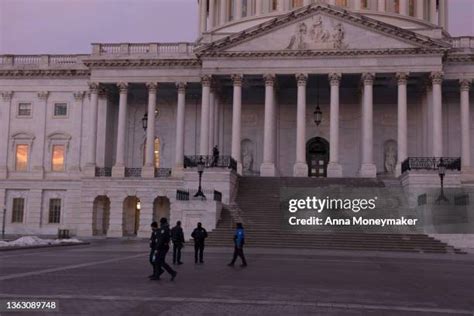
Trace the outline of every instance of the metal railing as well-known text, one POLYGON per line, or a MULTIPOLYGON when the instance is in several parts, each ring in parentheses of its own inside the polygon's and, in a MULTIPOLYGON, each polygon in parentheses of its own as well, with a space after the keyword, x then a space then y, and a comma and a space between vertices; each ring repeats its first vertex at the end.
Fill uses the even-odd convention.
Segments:
MULTIPOLYGON (((203 200, 199 197, 195 198, 195 194, 197 193, 197 189, 178 189, 176 193, 176 199, 181 201, 198 200, 203 200)), ((222 200, 222 193, 218 191, 214 190, 202 190, 202 191, 206 197, 210 198, 211 196, 214 201, 221 202, 222 200)))
POLYGON ((438 170, 439 166, 442 161, 447 170, 456 170, 461 171, 461 158, 457 157, 410 157, 403 161, 401 166, 402 168, 402 173, 412 170, 438 170))
POLYGON ((142 172, 142 168, 125 168, 125 177, 141 177, 142 172))
POLYGON ((155 177, 158 178, 163 178, 170 177, 172 172, 172 169, 170 168, 156 168, 155 171, 155 177))
POLYGON ((97 167, 95 170, 95 176, 98 177, 111 177, 112 175, 112 168, 108 167, 101 167, 103 168, 97 167))
POLYGON ((231 169, 235 171, 237 170, 237 161, 230 156, 202 156, 196 155, 194 156, 184 156, 184 168, 190 168, 197 167, 198 162, 202 161, 206 168, 215 168, 213 167, 226 168, 231 169))

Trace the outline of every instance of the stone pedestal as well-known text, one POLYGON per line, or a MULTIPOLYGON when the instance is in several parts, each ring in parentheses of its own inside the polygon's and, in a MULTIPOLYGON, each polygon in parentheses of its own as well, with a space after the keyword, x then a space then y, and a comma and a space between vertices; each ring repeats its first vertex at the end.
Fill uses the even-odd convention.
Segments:
POLYGON ((184 168, 182 167, 174 167, 172 170, 172 177, 175 178, 183 178, 184 176, 184 168))
POLYGON ((362 164, 360 169, 359 172, 359 177, 366 178, 376 178, 376 166, 373 164, 362 164))
POLYGON ((96 167, 95 165, 87 164, 83 169, 83 175, 86 177, 95 177, 95 171, 96 167))
POLYGON ((260 176, 265 177, 271 177, 275 176, 275 167, 274 163, 262 163, 260 169, 260 176))
POLYGON ((117 178, 124 178, 125 176, 125 167, 123 166, 114 166, 112 169, 112 177, 117 178))
POLYGON ((328 164, 327 173, 327 177, 330 178, 338 178, 342 177, 343 173, 343 171, 342 166, 338 163, 330 163, 328 164))
POLYGON ((305 163, 301 163, 297 162, 296 164, 295 162, 293 169, 293 173, 294 177, 307 177, 308 175, 308 165, 305 163))
POLYGON ((155 176, 155 167, 153 166, 144 166, 142 169, 142 177, 145 178, 154 178, 155 176))

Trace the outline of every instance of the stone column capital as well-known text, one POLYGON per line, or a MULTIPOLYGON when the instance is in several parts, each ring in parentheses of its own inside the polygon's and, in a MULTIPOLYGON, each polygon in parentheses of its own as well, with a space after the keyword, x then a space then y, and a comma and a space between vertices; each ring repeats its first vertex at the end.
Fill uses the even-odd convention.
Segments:
POLYGON ((275 85, 276 77, 274 74, 264 74, 263 77, 265 82, 265 86, 273 86, 275 85))
POLYGON ((409 74, 408 72, 397 72, 395 76, 397 79, 397 84, 400 85, 406 85, 408 80, 409 74))
POLYGON ((86 93, 85 91, 77 91, 73 93, 74 99, 77 101, 82 101, 86 93))
POLYGON ((234 74, 231 76, 233 83, 233 85, 236 86, 242 86, 243 80, 243 75, 241 74, 234 74))
POLYGON ((128 91, 128 83, 126 82, 120 82, 116 84, 119 89, 120 93, 127 93, 128 91))
POLYGON ((463 91, 469 91, 471 86, 471 80, 469 79, 462 79, 459 81, 460 85, 460 90, 463 91))
POLYGON ((98 82, 88 82, 89 90, 90 93, 98 93, 100 85, 98 82))
POLYGON ((176 82, 176 86, 178 90, 178 93, 185 93, 186 88, 187 84, 186 82, 176 82))
POLYGON ((4 102, 7 102, 11 100, 13 96, 13 91, 1 91, 0 94, 1 97, 4 102))
POLYGON ((210 87, 212 83, 212 76, 210 75, 203 75, 201 78, 201 83, 203 87, 210 87))
POLYGON ((328 75, 329 81, 331 86, 338 86, 340 85, 340 81, 342 77, 341 73, 331 73, 328 75))
POLYGON ((42 92, 38 92, 37 95, 38 98, 43 101, 46 101, 49 95, 49 91, 40 91, 42 92))
POLYGON ((300 73, 295 75, 296 77, 298 87, 299 86, 306 86, 308 77, 308 75, 303 73, 300 73))
POLYGON ((154 82, 147 82, 146 85, 147 88, 149 93, 156 93, 158 88, 158 83, 154 82))
POLYGON ((363 73, 361 77, 364 85, 372 85, 375 78, 375 73, 363 73))
POLYGON ((431 72, 430 77, 431 83, 434 84, 442 84, 443 79, 444 75, 444 73, 442 72, 431 72))

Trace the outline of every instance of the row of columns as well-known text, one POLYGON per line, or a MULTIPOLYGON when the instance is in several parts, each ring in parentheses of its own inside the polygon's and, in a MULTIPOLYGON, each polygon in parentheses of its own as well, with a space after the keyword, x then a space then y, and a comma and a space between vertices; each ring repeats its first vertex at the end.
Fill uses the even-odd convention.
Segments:
MULTIPOLYGON (((376 169, 373 157, 373 85, 375 73, 364 73, 361 77, 363 85, 361 105, 361 166, 359 172, 360 177, 376 177, 376 169)), ((275 158, 276 136, 275 107, 275 75, 266 73, 263 77, 265 84, 265 106, 263 160, 260 170, 262 176, 276 176, 275 158)), ((212 77, 207 75, 202 77, 202 95, 199 155, 211 155, 213 143, 217 141, 217 97, 211 89, 212 77)), ((330 159, 328 167, 328 177, 342 177, 343 171, 339 161, 339 140, 340 82, 342 77, 340 73, 330 73, 328 77, 330 85, 330 159)), ((296 158, 293 173, 296 177, 305 177, 309 174, 306 159, 306 91, 308 74, 296 74, 297 86, 296 158)), ((442 107, 442 72, 434 72, 430 74, 431 84, 431 105, 432 135, 434 140, 431 153, 433 157, 443 157, 442 107)), ((407 124, 407 87, 408 73, 397 73, 398 99, 398 110, 397 129, 398 151, 397 174, 401 173, 401 163, 408 157, 407 124)), ((126 132, 128 83, 117 83, 120 95, 119 102, 118 129, 115 165, 111 173, 115 177, 123 177, 125 166, 125 144, 126 132)), ((238 163, 238 172, 242 172, 241 155, 242 74, 231 76, 233 84, 232 136, 231 155, 238 163)), ((155 113, 158 83, 147 83, 148 93, 148 125, 146 143, 145 164, 143 170, 143 177, 154 177, 154 165, 155 113)), ((464 79, 460 81, 461 137, 461 145, 463 170, 470 170, 470 130, 469 95, 471 81, 464 79)), ((178 177, 183 170, 185 117, 186 82, 178 82, 177 88, 176 146, 173 173, 178 177)), ((95 167, 97 139, 97 117, 99 84, 90 83, 90 97, 91 105, 89 117, 91 123, 87 160, 87 166, 95 167)))

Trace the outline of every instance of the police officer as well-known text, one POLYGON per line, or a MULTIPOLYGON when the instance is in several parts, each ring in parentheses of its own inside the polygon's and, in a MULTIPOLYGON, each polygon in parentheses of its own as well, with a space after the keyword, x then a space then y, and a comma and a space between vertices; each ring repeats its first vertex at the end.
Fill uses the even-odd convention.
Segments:
POLYGON ((157 231, 157 238, 155 246, 155 253, 156 258, 154 266, 154 275, 152 280, 159 280, 162 273, 166 270, 171 276, 171 282, 176 278, 177 272, 172 269, 165 261, 167 252, 169 251, 170 231, 168 223, 166 218, 160 218, 160 227, 157 231))
POLYGON ((197 228, 194 229, 191 235, 192 236, 194 240, 195 256, 195 262, 197 265, 198 261, 198 253, 199 255, 199 262, 204 264, 203 259, 204 244, 205 238, 209 237, 208 236, 207 231, 203 228, 201 223, 200 222, 197 224, 197 228))
POLYGON ((150 224, 152 231, 149 241, 150 252, 149 255, 149 261, 153 268, 153 272, 149 277, 149 278, 153 278, 155 274, 154 271, 154 262, 156 259, 156 257, 154 256, 157 239, 157 235, 158 225, 156 221, 152 222, 151 225, 150 224))
POLYGON ((184 238, 183 230, 181 226, 181 221, 177 221, 176 226, 171 229, 171 239, 173 243, 173 264, 177 264, 179 265, 183 264, 181 261, 181 250, 185 241, 184 238))

